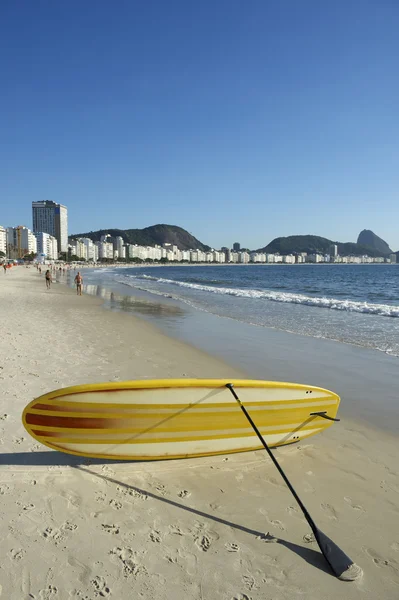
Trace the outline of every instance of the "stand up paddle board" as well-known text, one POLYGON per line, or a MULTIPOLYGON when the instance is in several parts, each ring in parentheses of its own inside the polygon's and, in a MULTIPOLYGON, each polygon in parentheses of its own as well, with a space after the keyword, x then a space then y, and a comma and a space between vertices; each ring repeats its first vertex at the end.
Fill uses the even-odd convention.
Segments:
POLYGON ((226 384, 231 383, 269 446, 274 447, 296 442, 324 430, 333 423, 341 399, 335 393, 321 388, 296 384, 254 380, 190 379, 171 379, 167 380, 148 380, 82 385, 56 390, 33 400, 25 409, 22 417, 25 428, 33 438, 52 449, 81 456, 108 459, 137 460, 152 460, 196 457, 261 449, 261 444, 226 384))

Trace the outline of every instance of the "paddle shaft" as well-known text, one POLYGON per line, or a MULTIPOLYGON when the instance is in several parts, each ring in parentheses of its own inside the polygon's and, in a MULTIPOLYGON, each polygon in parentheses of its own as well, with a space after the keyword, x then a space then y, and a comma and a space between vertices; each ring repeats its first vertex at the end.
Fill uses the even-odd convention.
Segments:
POLYGON ((300 507, 313 532, 317 531, 317 528, 313 520, 285 474, 271 450, 260 433, 257 427, 236 393, 232 384, 227 384, 226 387, 230 390, 246 417, 269 456, 289 489, 300 507))
POLYGON ((329 538, 317 527, 307 510, 288 479, 271 450, 257 428, 255 424, 233 388, 233 384, 230 383, 225 385, 230 391, 236 400, 253 429, 284 481, 294 497, 302 511, 313 533, 323 555, 335 575, 342 580, 352 581, 361 576, 362 570, 329 538))

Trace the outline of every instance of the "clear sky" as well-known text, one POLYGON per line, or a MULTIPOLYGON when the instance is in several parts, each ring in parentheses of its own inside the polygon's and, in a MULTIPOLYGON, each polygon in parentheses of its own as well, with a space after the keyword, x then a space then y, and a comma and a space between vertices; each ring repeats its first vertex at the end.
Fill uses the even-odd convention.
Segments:
POLYGON ((105 228, 139 228, 158 223, 178 224, 212 247, 230 246, 235 240, 250 248, 261 247, 279 235, 315 234, 341 241, 355 241, 360 229, 369 228, 399 250, 399 0, 147 0, 1 0, 0 9, 0 225, 31 225, 31 201, 51 198, 69 208, 70 234, 105 228))

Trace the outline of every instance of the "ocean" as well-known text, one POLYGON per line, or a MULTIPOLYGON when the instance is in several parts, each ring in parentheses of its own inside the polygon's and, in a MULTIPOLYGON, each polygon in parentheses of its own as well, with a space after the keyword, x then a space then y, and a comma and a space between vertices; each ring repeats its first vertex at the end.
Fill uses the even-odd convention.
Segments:
POLYGON ((85 269, 85 289, 90 293, 101 295, 100 288, 111 289, 123 297, 141 296, 141 306, 136 302, 136 311, 154 316, 156 311, 142 309, 144 300, 151 298, 162 306, 176 306, 175 316, 180 306, 249 324, 261 328, 269 328, 316 338, 323 338, 376 350, 399 358, 399 265, 266 265, 176 266, 85 269))

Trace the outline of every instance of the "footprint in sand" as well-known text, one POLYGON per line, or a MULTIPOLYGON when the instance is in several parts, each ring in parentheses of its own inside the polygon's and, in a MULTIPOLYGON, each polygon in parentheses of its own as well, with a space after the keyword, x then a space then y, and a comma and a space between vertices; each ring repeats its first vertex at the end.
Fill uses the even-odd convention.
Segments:
POLYGON ((195 539, 195 543, 198 548, 203 551, 206 552, 208 551, 211 545, 211 541, 209 537, 206 535, 201 535, 195 539))
POLYGON ((181 536, 185 535, 184 534, 180 527, 177 525, 171 525, 169 526, 170 534, 181 536))
POLYGON ((87 585, 91 575, 91 568, 86 565, 74 557, 69 555, 68 560, 68 564, 73 567, 80 569, 81 573, 78 576, 79 581, 84 584, 87 585))
POLYGON ((276 519, 270 519, 268 515, 268 513, 265 509, 261 508, 260 510, 259 508, 259 513, 263 515, 268 523, 274 527, 275 527, 283 531, 285 531, 285 526, 280 520, 276 519))
POLYGON ((355 503, 354 502, 350 497, 344 497, 344 501, 351 506, 352 509, 362 512, 365 512, 364 508, 362 506, 355 503))
POLYGON ((58 588, 54 586, 50 585, 48 587, 44 589, 39 592, 39 596, 40 600, 52 600, 58 593, 58 588))
POLYGON ((147 571, 145 567, 140 564, 138 558, 138 553, 134 551, 129 547, 117 547, 110 551, 110 556, 116 556, 123 565, 123 574, 126 578, 131 576, 136 577, 140 575, 146 575, 147 571))
POLYGON ((290 506, 286 508, 286 511, 292 516, 300 516, 298 508, 294 506, 290 506))
POLYGON ((312 543, 316 542, 316 539, 313 533, 308 533, 303 536, 303 541, 306 543, 312 543))
POLYGON ((337 520, 338 516, 336 511, 334 508, 334 507, 327 503, 323 503, 320 505, 323 511, 327 513, 328 517, 334 520, 337 520))
POLYGON ((71 523, 68 521, 66 521, 61 527, 62 530, 67 531, 74 531, 79 527, 75 524, 71 523))
POLYGON ((104 578, 100 576, 96 576, 91 582, 92 585, 95 591, 95 596, 98 597, 102 597, 106 598, 110 596, 112 590, 108 587, 104 578))
POLYGON ((5 420, 7 419, 9 415, 5 413, 4 414, 0 416, 0 420, 4 421, 5 420))
POLYGON ((166 487, 163 484, 159 483, 155 485, 156 492, 157 491, 161 496, 165 496, 167 493, 166 487))
POLYGON ((228 543, 230 544, 225 544, 225 547, 228 552, 237 553, 240 549, 238 545, 234 543, 228 543))
POLYGON ((243 594, 239 593, 230 599, 233 600, 251 600, 251 599, 247 594, 243 594))
POLYGON ((26 553, 24 549, 12 549, 9 553, 11 559, 14 560, 18 561, 22 559, 26 553))
POLYGON ((102 524, 101 526, 103 531, 107 533, 112 535, 116 535, 119 534, 120 530, 119 526, 118 526, 114 524, 109 525, 107 524, 102 524))
POLYGON ((150 532, 149 537, 152 542, 156 543, 160 543, 161 541, 161 536, 159 531, 154 530, 150 532))
POLYGON ((197 557, 193 554, 183 550, 178 549, 177 553, 178 553, 179 558, 178 562, 184 567, 188 575, 192 577, 197 573, 197 557))
POLYGON ((123 506, 121 502, 120 502, 115 499, 111 499, 109 502, 109 504, 112 508, 116 510, 120 510, 122 507, 123 506))
POLYGON ((42 532, 42 536, 48 541, 52 541, 56 544, 54 545, 59 545, 63 540, 63 536, 60 530, 58 529, 53 529, 52 527, 48 527, 42 532))
POLYGON ((25 438, 23 437, 19 437, 21 438, 14 438, 13 443, 17 444, 18 445, 19 445, 25 441, 25 438))
POLYGON ((373 562, 377 567, 382 568, 388 567, 396 573, 398 572, 398 569, 396 561, 392 561, 388 560, 381 556, 378 552, 371 548, 367 548, 363 547, 363 551, 371 558, 373 562))
POLYGON ((242 577, 242 581, 245 587, 250 591, 256 586, 256 582, 255 578, 251 575, 245 575, 242 577))
POLYGON ((62 490, 59 492, 61 496, 67 500, 68 504, 68 508, 75 507, 73 508, 78 508, 81 506, 82 500, 81 496, 76 492, 72 490, 62 490))
POLYGON ((181 498, 185 498, 190 496, 192 494, 187 490, 181 490, 178 494, 179 497, 181 498))
POLYGON ((203 523, 196 523, 196 530, 194 533, 194 538, 195 544, 201 551, 206 552, 208 551, 210 547, 213 542, 219 539, 219 535, 214 532, 215 531, 210 531, 205 527, 203 523))

